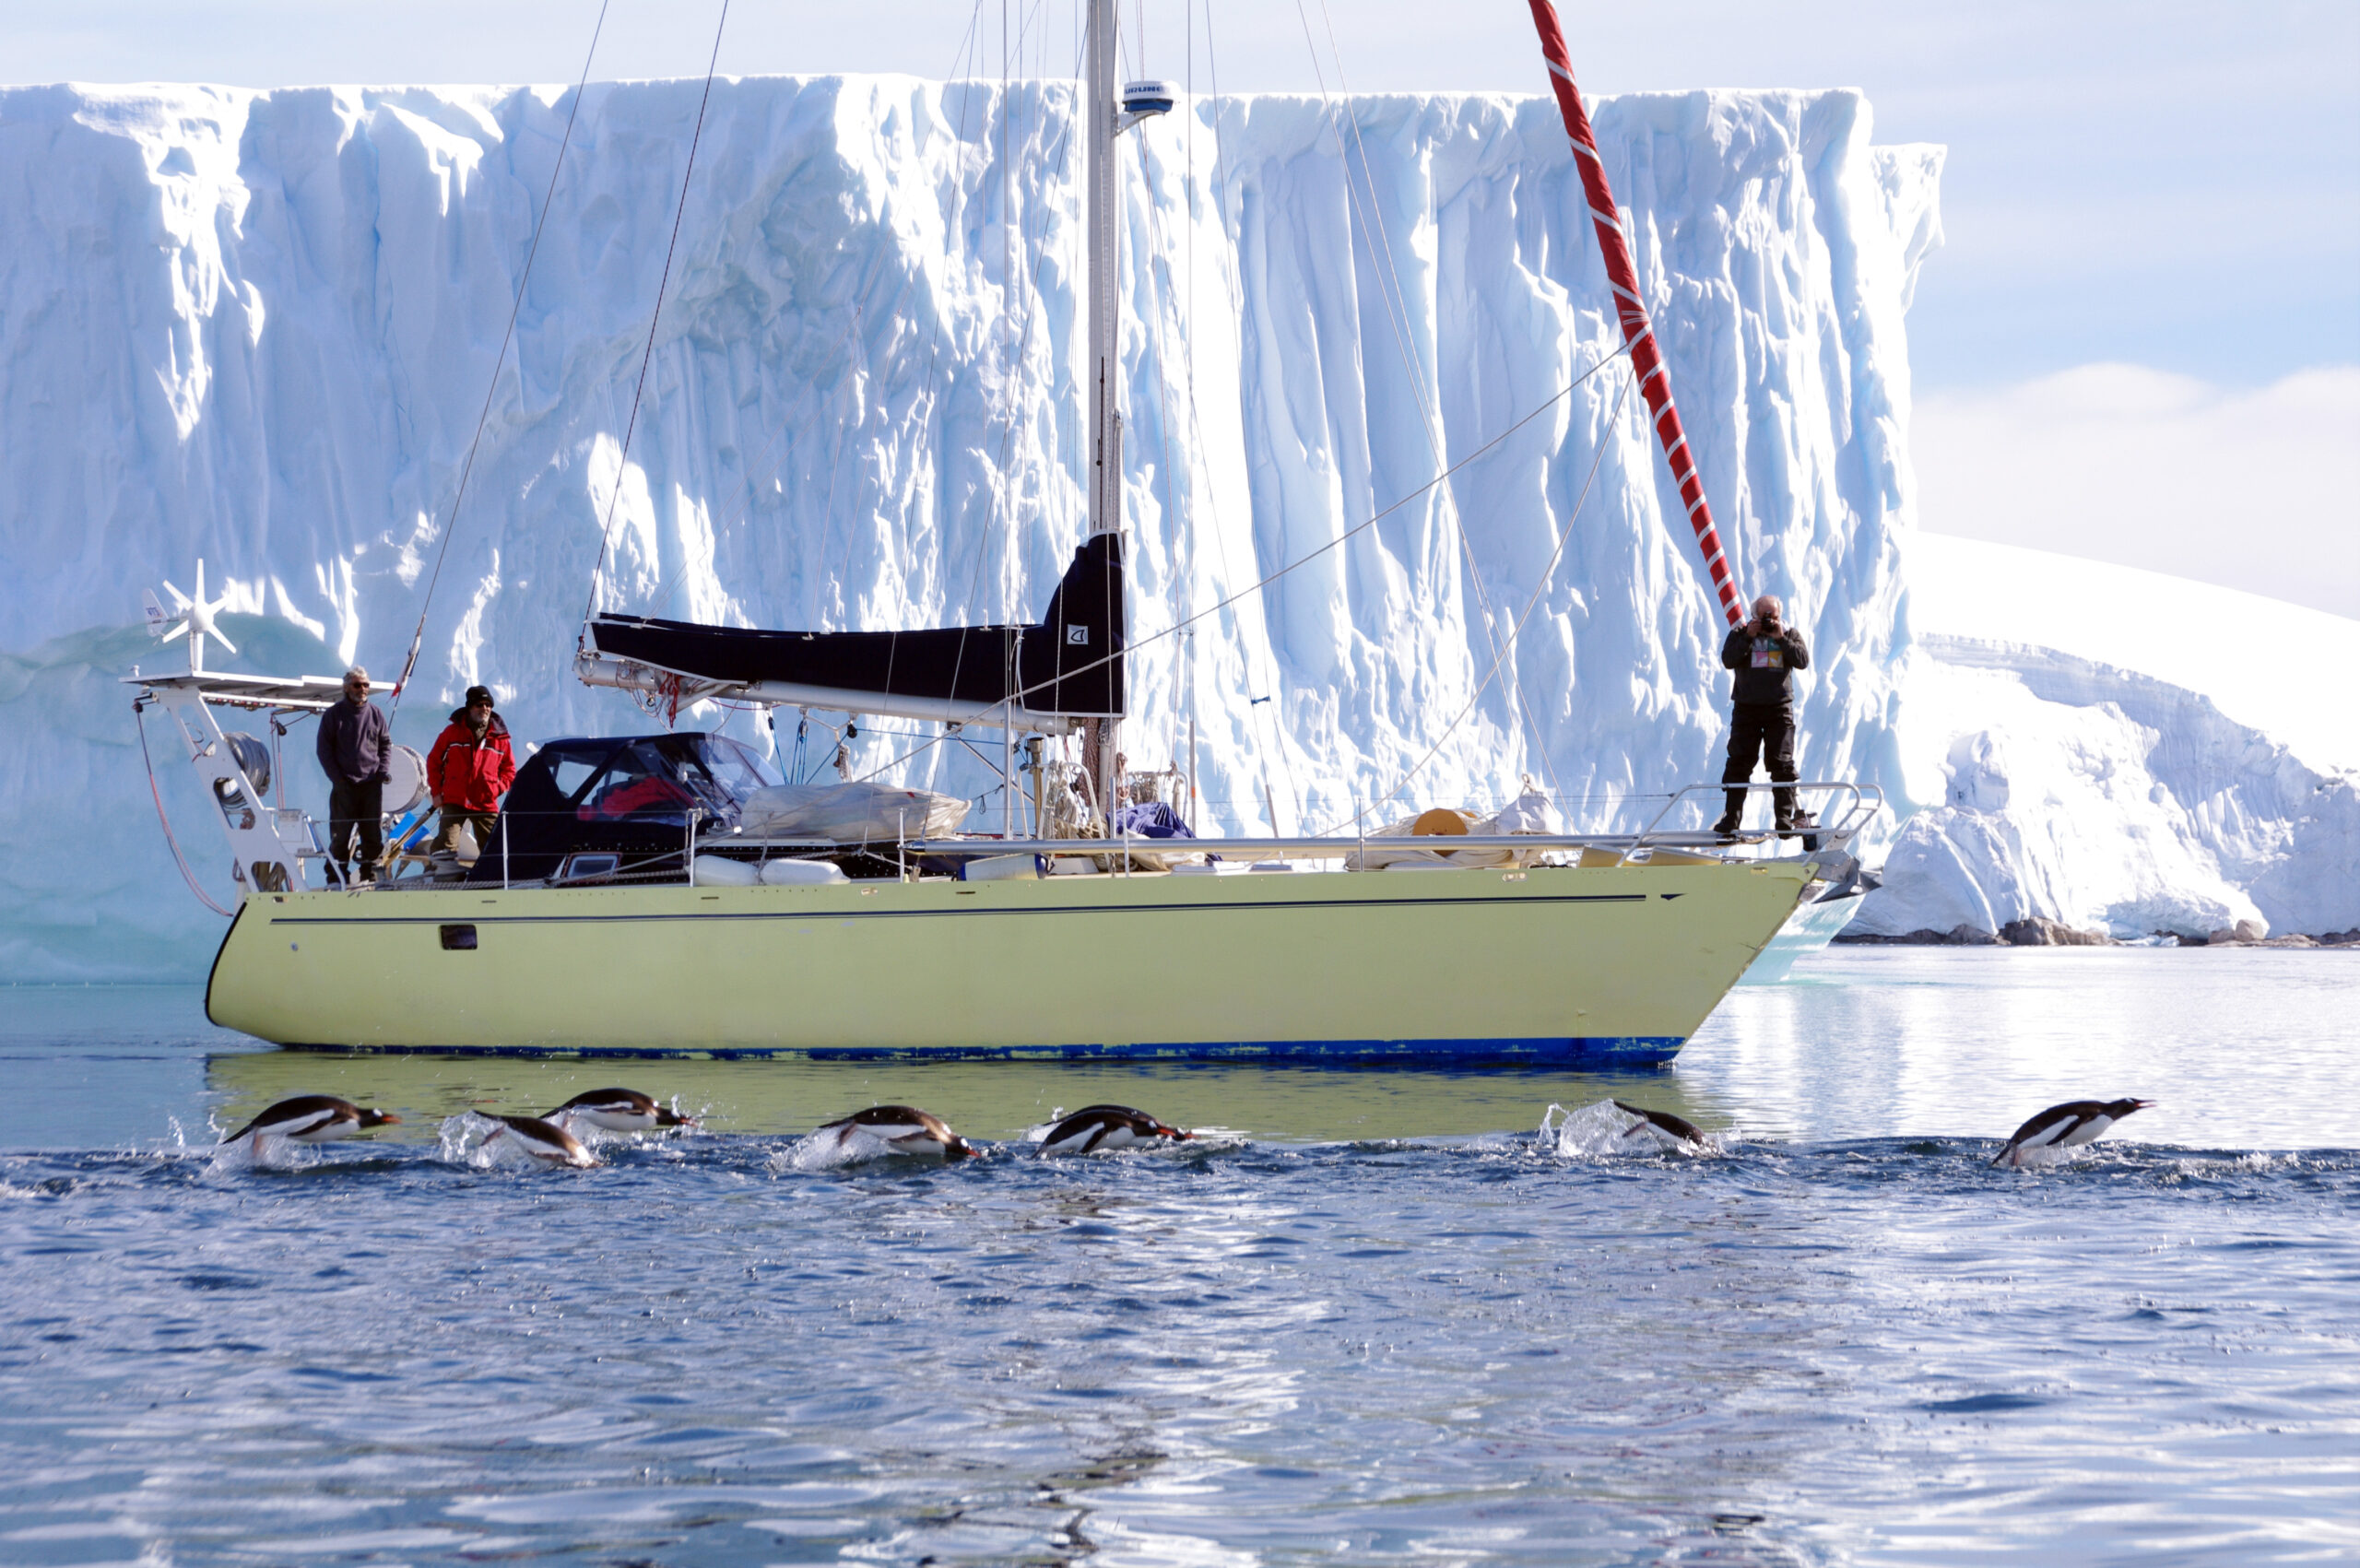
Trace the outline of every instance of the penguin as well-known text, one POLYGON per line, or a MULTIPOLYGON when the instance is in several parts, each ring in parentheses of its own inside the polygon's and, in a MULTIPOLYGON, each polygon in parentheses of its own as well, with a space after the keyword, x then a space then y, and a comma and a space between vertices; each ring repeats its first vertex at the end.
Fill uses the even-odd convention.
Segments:
POLYGON ((541 1118, 479 1113, 499 1125, 484 1141, 484 1149, 506 1136, 512 1138, 516 1147, 531 1157, 545 1163, 586 1168, 599 1163, 572 1133, 541 1118))
POLYGON ((693 1120, 659 1105, 647 1095, 625 1088, 609 1088, 580 1093, 541 1118, 554 1126, 568 1126, 576 1119, 609 1132, 636 1132, 694 1126, 693 1120))
POLYGON ((336 1096, 304 1095, 275 1102, 243 1126, 220 1140, 224 1146, 253 1137, 252 1153, 261 1154, 264 1138, 281 1138, 308 1144, 343 1139, 401 1121, 397 1115, 362 1108, 336 1096))
POLYGON ((1190 1140, 1194 1135, 1189 1131, 1171 1126, 1136 1109, 1114 1104, 1094 1104, 1064 1117, 1046 1132, 1038 1144, 1042 1155, 1062 1155, 1126 1149, 1161 1138, 1175 1141, 1190 1140))
POLYGON ((2155 1104, 2153 1101, 2125 1098, 2109 1102, 2080 1101, 2060 1103, 2040 1112, 2020 1126, 1990 1163, 1994 1167, 2004 1164, 2020 1169, 2026 1154, 2037 1150, 2073 1148, 2093 1142, 2130 1114, 2155 1104))
POLYGON ((1649 1129, 1675 1141, 1703 1147, 1710 1144, 1710 1138, 1693 1124, 1673 1114, 1639 1107, 1618 1100, 1611 1102, 1617 1109, 1642 1119, 1623 1132, 1622 1137, 1631 1138, 1649 1129))
POLYGON ((815 1129, 815 1138, 832 1135, 838 1148, 846 1147, 863 1136, 887 1143, 895 1154, 918 1157, 939 1156, 950 1161, 975 1156, 978 1151, 937 1115, 908 1105, 876 1105, 815 1129))

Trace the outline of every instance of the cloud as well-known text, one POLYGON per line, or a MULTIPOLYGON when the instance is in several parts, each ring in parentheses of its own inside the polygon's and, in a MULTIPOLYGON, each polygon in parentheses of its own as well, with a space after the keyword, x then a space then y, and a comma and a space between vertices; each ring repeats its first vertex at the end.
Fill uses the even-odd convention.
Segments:
POLYGON ((1919 486, 1919 523, 1929 530, 2127 564, 2272 596, 2348 617, 2360 617, 2360 365, 2303 371, 2260 389, 2229 389, 2141 365, 2094 364, 1993 390, 1926 393, 1916 403, 1912 439, 1919 486))

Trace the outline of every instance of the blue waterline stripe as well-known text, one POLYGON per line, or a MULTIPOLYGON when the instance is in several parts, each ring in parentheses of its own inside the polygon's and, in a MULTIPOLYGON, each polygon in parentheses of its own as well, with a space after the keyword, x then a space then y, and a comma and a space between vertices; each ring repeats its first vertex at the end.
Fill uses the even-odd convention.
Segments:
MULTIPOLYGON (((1257 913, 1361 908, 1459 907, 1493 909, 1509 903, 1645 903, 1649 893, 1574 895, 1526 894, 1508 899, 1361 899, 1270 902, 1210 902, 1028 907, 979 906, 972 909, 800 911, 648 913, 601 914, 511 914, 460 913, 423 915, 268 916, 271 925, 368 925, 651 923, 683 921, 820 921, 955 918, 985 914, 1009 915, 1103 914, 1211 912, 1257 913)), ((1668 901, 1681 895, 1658 893, 1653 896, 1668 901)))
POLYGON ((1670 1061, 1686 1043, 1683 1036, 1614 1036, 1384 1040, 1282 1041, 1168 1043, 970 1046, 795 1047, 717 1046, 667 1048, 518 1044, 492 1046, 288 1044, 282 1048, 350 1055, 444 1055, 467 1056, 608 1059, 807 1060, 816 1062, 980 1061, 1167 1061, 1254 1060, 1332 1065, 1381 1062, 1397 1065, 1423 1061, 1459 1067, 1611 1064, 1649 1067, 1670 1061))

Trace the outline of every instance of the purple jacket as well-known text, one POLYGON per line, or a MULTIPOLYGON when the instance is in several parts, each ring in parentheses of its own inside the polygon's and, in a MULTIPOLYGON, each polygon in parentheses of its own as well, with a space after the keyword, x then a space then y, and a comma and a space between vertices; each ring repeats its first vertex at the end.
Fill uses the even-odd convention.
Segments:
POLYGON ((352 784, 389 780, 390 725, 383 711, 367 701, 356 702, 347 696, 321 713, 315 750, 318 761, 333 784, 352 784))

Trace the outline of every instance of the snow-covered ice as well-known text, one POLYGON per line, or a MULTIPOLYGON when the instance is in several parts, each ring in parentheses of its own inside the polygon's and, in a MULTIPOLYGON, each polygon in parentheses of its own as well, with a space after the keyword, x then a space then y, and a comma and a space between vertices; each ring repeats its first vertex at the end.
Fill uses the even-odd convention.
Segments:
POLYGON ((2161 930, 2203 934, 2251 919, 2274 931, 2316 933, 2360 926, 2360 732, 2342 661, 2360 627, 2341 618, 2219 587, 2013 547, 1916 533, 1906 542, 1915 640, 1898 727, 1912 797, 1930 805, 1907 821, 1885 863, 1885 887, 1867 899, 1852 930, 1876 934, 1969 925, 1986 931, 2029 914, 2128 937, 2161 930))
MULTIPOLYGON (((1339 124, 1316 98, 1205 99, 1126 139, 1126 464, 1138 594, 1132 758, 1160 765, 1195 714, 1209 818, 1233 831, 1265 825, 1263 779, 1289 831, 1373 804, 1434 749, 1402 799, 1496 806, 1528 771, 1593 818, 1602 799, 1708 775, 1718 739, 1717 627, 1667 477, 1615 364, 1433 491, 1421 486, 1547 402, 1618 344, 1564 135, 1546 98, 1401 94, 1351 100, 1365 166, 1339 157, 1339 124), (1375 527, 1178 639, 1154 633, 1406 499, 1375 527), (1476 692, 1530 603, 1504 681, 1476 692)), ((0 972, 31 979, 194 970, 217 935, 157 843, 118 676, 143 656, 136 593, 202 554, 232 595, 227 630, 261 670, 396 665, 419 609, 571 100, 561 90, 45 87, 0 94, 0 438, 20 459, 0 501, 0 571, 40 588, 0 600, 10 721, 0 972)), ((1083 526, 1077 326, 1080 192, 1069 84, 947 84, 885 77, 730 80, 716 88, 629 463, 620 453, 699 84, 653 81, 592 88, 563 172, 397 732, 421 743, 467 683, 487 681, 523 736, 643 726, 647 719, 566 673, 607 510, 615 512, 610 603, 769 626, 880 627, 1035 615, 1083 526)), ((1649 94, 1601 101, 1596 121, 1732 561, 1746 587, 1784 593, 1816 632, 1824 675, 1806 683, 1807 767, 1891 779, 1908 387, 1901 317, 1935 225, 1936 149, 1874 147, 1865 101, 1839 92, 1649 94)), ((938 747, 896 781, 975 795, 984 776, 938 747)), ((168 796, 217 894, 229 890, 193 788, 168 796)), ((299 730, 288 770, 298 804, 319 804, 299 730)), ((911 743, 879 724, 858 758, 880 765, 911 743)))
MULTIPOLYGON (((1078 297, 1080 195, 1070 86, 856 77, 732 79, 716 85, 628 462, 621 452, 700 84, 638 81, 589 89, 501 377, 491 374, 569 109, 565 89, 41 87, 0 90, 0 979, 197 975, 220 928, 184 891, 155 829, 121 674, 167 661, 137 627, 139 589, 206 560, 243 668, 330 674, 356 657, 389 678, 425 601, 487 386, 493 399, 396 733, 422 748, 468 683, 488 682, 520 737, 627 730, 652 721, 567 668, 608 514, 608 604, 752 625, 882 628, 1036 615, 1083 526, 1078 297)), ((1137 595, 1131 758, 1150 767, 1182 755, 1195 717, 1210 831, 1266 828, 1265 784, 1286 831, 1436 802, 1494 808, 1531 772, 1581 821, 1629 817, 1625 796, 1717 775, 1724 704, 1717 621, 1667 475, 1617 366, 1548 401, 1618 344, 1564 136, 1545 97, 1398 95, 1351 99, 1353 136, 1315 98, 1201 99, 1126 139, 1125 461, 1137 595), (1176 637, 1158 634, 1397 503, 1376 526, 1176 637), (1421 487, 1547 405, 1438 490, 1421 487)), ((1904 555, 1914 504, 1905 311, 1938 228, 1939 148, 1877 147, 1859 95, 1828 91, 1635 95, 1599 101, 1595 120, 1706 487, 1742 587, 1784 595, 1818 655, 1802 689, 1805 773, 1881 783, 1901 810, 1948 809, 1949 774, 1907 751, 1990 701, 1993 728, 2022 702, 1990 670, 1913 657, 1904 555), (1912 729, 1913 691, 1944 712, 1912 729)), ((961 754, 879 723, 856 742, 856 761, 907 785, 979 796, 989 781, 961 754)), ((167 803, 215 896, 230 892, 206 802, 153 723, 167 803)), ((2260 796, 2241 784, 2212 804, 2159 805, 2158 831, 2242 832, 2260 796)), ((2289 834, 2269 827, 2214 879, 2271 910, 2256 878, 2290 873, 2289 834)), ((2188 890, 2194 853, 2108 901, 2145 918, 2188 890)), ((285 758, 291 804, 324 804, 300 727, 285 758)), ((689 714, 768 746, 746 715, 689 714)), ((2113 855, 2096 824, 2059 855, 2113 855)))

